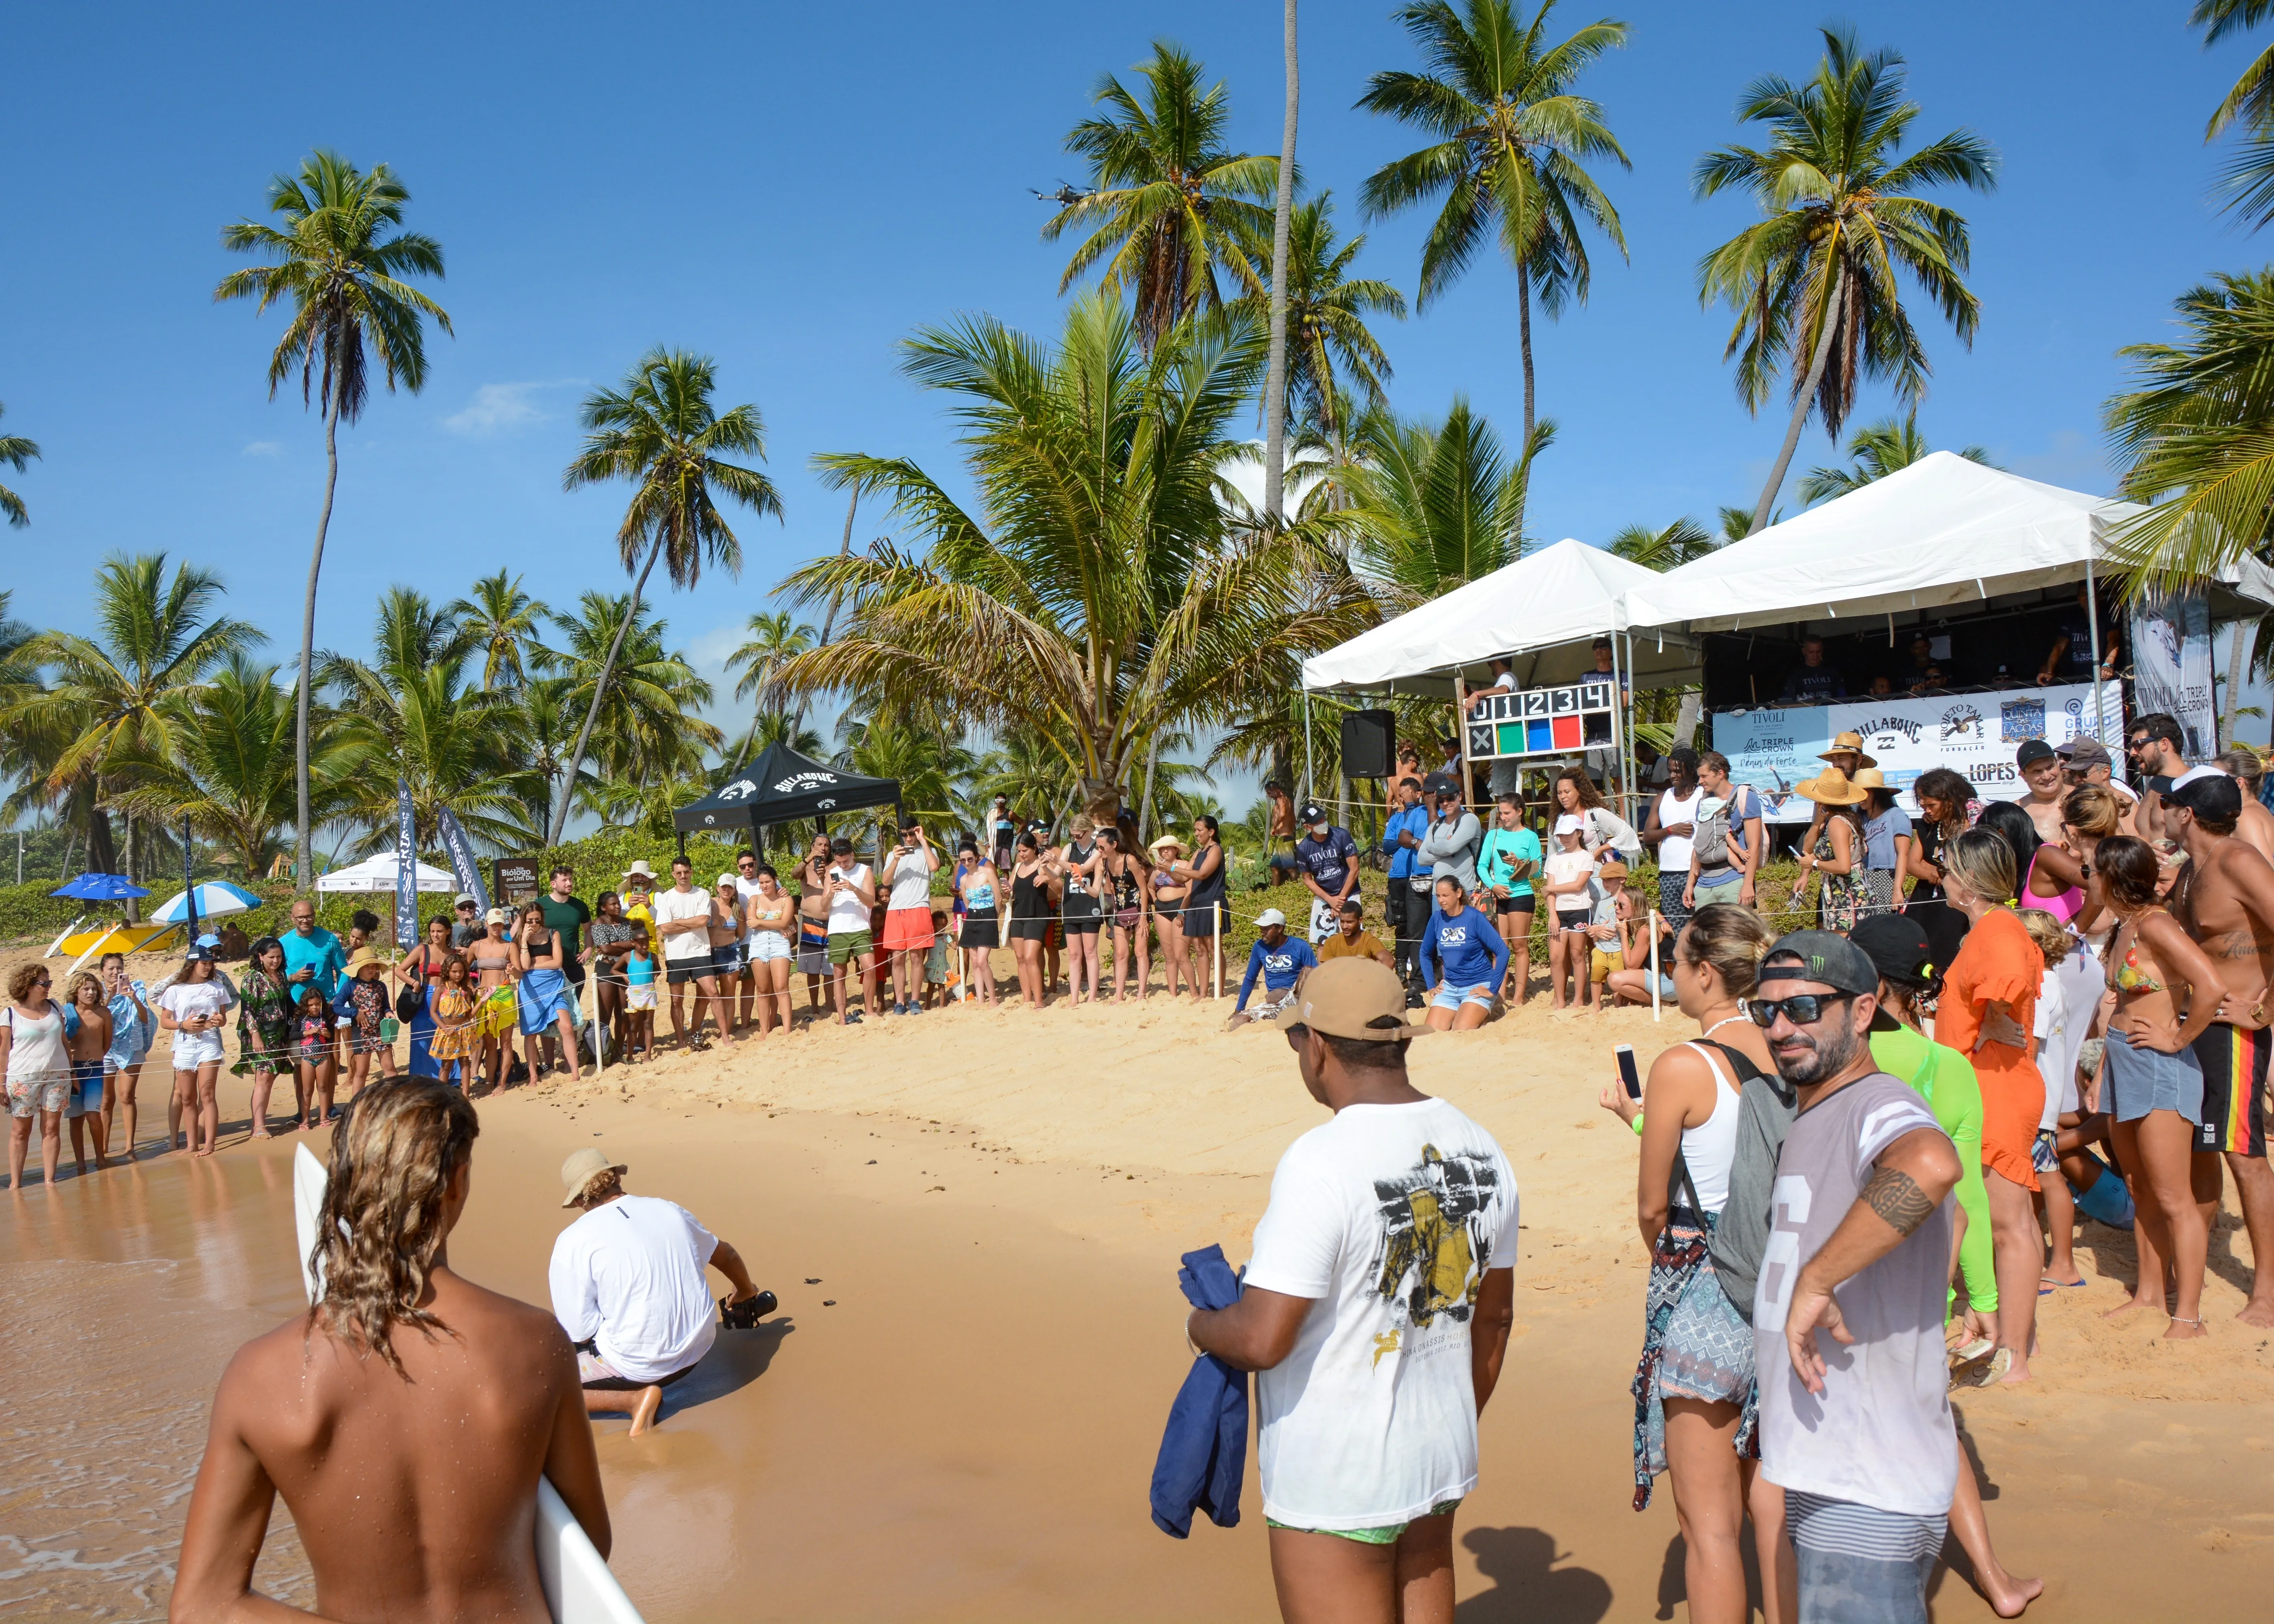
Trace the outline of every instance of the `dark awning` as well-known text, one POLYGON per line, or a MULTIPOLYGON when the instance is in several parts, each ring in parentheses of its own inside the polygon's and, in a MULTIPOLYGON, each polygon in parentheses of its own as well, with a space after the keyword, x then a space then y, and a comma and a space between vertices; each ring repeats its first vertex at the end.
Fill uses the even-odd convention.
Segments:
POLYGON ((822 763, 779 743, 770 747, 760 757, 732 774, 712 793, 674 814, 674 829, 687 833, 748 829, 830 816, 859 808, 900 804, 900 786, 897 780, 871 778, 822 763))

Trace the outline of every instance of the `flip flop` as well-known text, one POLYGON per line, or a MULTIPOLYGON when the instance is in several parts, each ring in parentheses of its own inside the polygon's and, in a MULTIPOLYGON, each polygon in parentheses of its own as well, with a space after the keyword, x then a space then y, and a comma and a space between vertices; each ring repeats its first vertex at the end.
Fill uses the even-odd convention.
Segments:
POLYGON ((2038 1294, 2040 1297, 2052 1295, 2055 1289, 2081 1289, 2089 1282, 2082 1279, 2074 1282, 2058 1281, 2050 1276, 2041 1275, 2038 1294))

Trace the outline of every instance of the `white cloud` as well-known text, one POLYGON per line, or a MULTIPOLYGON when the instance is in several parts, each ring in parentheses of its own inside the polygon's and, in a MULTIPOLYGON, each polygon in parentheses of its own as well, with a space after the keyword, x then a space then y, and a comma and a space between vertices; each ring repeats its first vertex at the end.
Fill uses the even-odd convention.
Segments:
POLYGON ((276 457, 282 455, 282 446, 277 442, 264 440, 257 440, 249 443, 243 447, 241 455, 245 456, 276 457))
POLYGON ((503 428, 545 420, 549 415, 538 405, 537 397, 543 392, 575 387, 581 380, 486 384, 478 387, 467 406, 443 419, 446 427, 457 433, 477 435, 491 433, 503 428))

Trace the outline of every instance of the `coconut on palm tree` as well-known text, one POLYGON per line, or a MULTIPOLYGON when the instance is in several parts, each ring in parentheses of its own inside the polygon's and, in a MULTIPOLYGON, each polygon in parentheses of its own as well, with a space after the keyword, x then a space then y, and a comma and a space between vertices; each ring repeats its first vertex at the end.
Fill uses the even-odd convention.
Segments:
MULTIPOLYGON (((1887 418, 1858 429, 1849 440, 1847 453, 1854 462, 1849 469, 1815 468, 1800 482, 1799 493, 1804 506, 1847 494, 1923 459, 1931 449, 1917 430, 1915 411, 1901 420, 1887 418)), ((1987 467, 1994 467, 1984 447, 1975 445, 1959 448, 1954 455, 1987 467)))
POLYGON ((1140 94, 1111 73, 1102 77, 1093 99, 1106 111, 1077 124, 1065 139, 1066 150, 1089 162, 1092 189, 1067 204, 1043 229, 1043 241, 1054 241, 1068 232, 1085 233, 1061 279, 1062 293, 1092 268, 1100 268, 1102 287, 1132 294, 1139 335, 1148 349, 1183 319, 1224 300, 1216 273, 1222 269, 1244 292, 1268 297, 1268 289, 1241 244, 1267 237, 1272 216, 1260 204, 1277 185, 1277 161, 1269 156, 1231 153, 1224 146, 1231 112, 1223 83, 1202 88, 1203 69, 1190 55, 1164 40, 1135 71, 1144 82, 1140 94))
MULTIPOLYGON (((112 871, 117 861, 108 808, 110 795, 129 785, 142 763, 170 759, 183 701, 216 666, 265 640, 256 627, 215 613, 223 590, 217 574, 182 563, 168 576, 163 553, 107 559, 95 576, 95 636, 51 630, 37 634, 19 650, 19 661, 53 672, 50 683, 19 700, 5 718, 8 733, 46 741, 42 768, 51 794, 83 787, 88 805, 89 861, 97 870, 112 871)), ((125 872, 138 874, 137 817, 128 816, 125 872)))
POLYGON ((337 478, 337 426, 358 420, 366 404, 371 359, 375 358, 387 387, 419 392, 425 380, 425 320, 451 331, 448 312, 404 278, 443 275, 442 251, 433 238, 400 229, 409 194, 384 162, 365 175, 336 154, 320 150, 304 161, 298 175, 274 177, 268 207, 282 227, 245 219, 222 229, 222 244, 232 251, 266 256, 275 263, 232 273, 215 288, 215 301, 252 297, 258 312, 280 301, 290 304, 293 317, 271 357, 268 377, 271 398, 297 365, 306 405, 319 382, 325 427, 327 475, 304 605, 297 705, 299 801, 296 850, 301 889, 312 886, 307 754, 317 588, 337 478))
POLYGON ((1423 311, 1459 278, 1489 235, 1517 272, 1525 442, 1529 444, 1536 421, 1531 312, 1535 297, 1549 316, 1588 296, 1592 270, 1583 227, 1593 225, 1625 256, 1626 247, 1618 213, 1585 166, 1604 159, 1631 167, 1598 104, 1573 89, 1585 71, 1627 38, 1626 24, 1604 19, 1551 43, 1547 26, 1555 0, 1545 0, 1527 21, 1512 0, 1419 0, 1395 14, 1423 58, 1423 71, 1377 72, 1358 106, 1427 131, 1433 143, 1380 169, 1365 184, 1362 198, 1368 215, 1381 217, 1442 197, 1424 247, 1416 308, 1423 311))
POLYGON ((482 680, 486 687, 521 687, 527 681, 531 659, 538 645, 538 628, 552 612, 522 588, 523 577, 501 568, 495 575, 477 579, 469 596, 453 601, 444 611, 479 647, 483 658, 482 680))
MULTIPOLYGON (((41 449, 35 442, 26 437, 15 435, 0 435, 0 464, 6 464, 17 472, 24 471, 31 460, 41 457, 41 449)), ((11 527, 21 528, 28 524, 28 510, 19 496, 7 486, 0 485, 0 515, 4 515, 11 527)), ((0 404, 0 417, 5 417, 5 406, 0 404)))
POLYGON ((1293 653, 1340 641, 1372 619, 1363 593, 1318 602, 1317 580, 1337 561, 1314 528, 1234 523, 1238 496, 1223 472, 1232 423, 1261 380, 1264 343, 1254 324, 1233 314, 1178 324, 1145 354, 1132 312, 1102 290, 1074 300, 1056 342, 1045 345, 983 316, 921 332, 905 344, 904 372, 954 400, 976 510, 912 461, 847 453, 826 463, 893 496, 899 514, 926 538, 921 553, 882 541, 860 556, 817 560, 792 574, 781 590, 805 603, 840 595, 848 623, 833 643, 790 659, 779 679, 786 694, 838 692, 913 711, 941 706, 999 738, 1023 733, 1048 743, 1089 806, 1112 816, 1156 728, 1224 717, 1284 675, 1293 653))
POLYGON ((1980 303, 1962 280, 1971 256, 1968 222, 1954 210, 1916 194, 1939 184, 1993 190, 1999 161, 1993 147, 1969 130, 1954 131, 1903 159, 1899 152, 1921 109, 1904 98, 1905 59, 1890 49, 1863 54, 1850 29, 1825 28, 1825 56, 1805 83, 1767 74, 1745 89, 1738 119, 1768 126, 1766 147, 1735 146, 1706 154, 1692 176, 1700 198, 1737 190, 1751 193, 1765 217, 1702 258, 1698 268, 1701 303, 1724 302, 1738 315, 1724 352, 1737 358, 1737 393, 1756 411, 1785 372, 1794 404, 1783 445, 1756 505, 1749 532, 1763 529, 1811 414, 1835 440, 1865 378, 1890 379, 1899 397, 1916 406, 1931 370, 1923 341, 1902 302, 1897 271, 1905 271, 1936 304, 1962 342, 1969 345, 1979 321, 1980 303))
POLYGON ((636 486, 616 538, 626 572, 637 571, 629 612, 617 621, 615 643, 600 665, 551 823, 547 844, 559 845, 568 817, 570 794, 627 631, 636 620, 649 575, 660 560, 674 587, 692 588, 705 564, 739 574, 741 545, 717 504, 720 496, 762 515, 782 515, 779 493, 766 475, 724 458, 729 453, 764 460, 764 422, 757 406, 742 403, 721 413, 715 409, 716 365, 710 357, 659 347, 640 359, 620 389, 595 391, 583 404, 585 447, 563 474, 567 490, 621 478, 636 486))

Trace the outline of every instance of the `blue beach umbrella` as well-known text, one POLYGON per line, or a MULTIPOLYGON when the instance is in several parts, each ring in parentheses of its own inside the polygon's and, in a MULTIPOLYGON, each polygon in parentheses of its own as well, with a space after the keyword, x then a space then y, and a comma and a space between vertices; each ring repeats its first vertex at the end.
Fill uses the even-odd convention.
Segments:
POLYGON ((174 897, 148 915, 151 922, 174 924, 189 922, 191 898, 194 895, 196 918, 202 921, 254 910, 266 906, 262 898, 225 881, 207 881, 174 897))
POLYGON ((117 901, 146 897, 149 892, 122 876, 90 872, 82 874, 49 894, 53 897, 94 901, 117 901))

